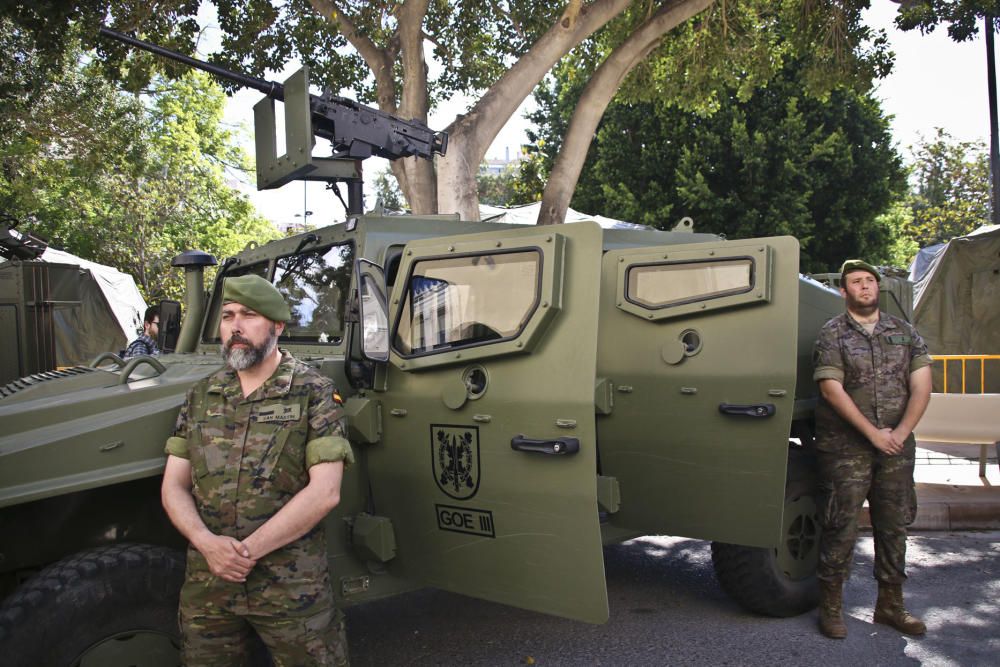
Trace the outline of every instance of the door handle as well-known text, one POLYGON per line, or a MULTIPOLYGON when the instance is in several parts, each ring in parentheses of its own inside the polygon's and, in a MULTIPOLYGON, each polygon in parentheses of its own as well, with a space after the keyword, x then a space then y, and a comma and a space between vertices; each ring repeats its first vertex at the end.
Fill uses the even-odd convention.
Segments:
POLYGON ((724 414, 732 416, 741 416, 757 418, 765 418, 773 416, 776 410, 775 405, 770 403, 745 405, 723 403, 719 405, 719 411, 724 414))
POLYGON ((513 450, 561 456, 574 454, 579 451, 579 439, 570 437, 562 437, 550 439, 532 439, 520 434, 511 439, 511 447, 513 450))

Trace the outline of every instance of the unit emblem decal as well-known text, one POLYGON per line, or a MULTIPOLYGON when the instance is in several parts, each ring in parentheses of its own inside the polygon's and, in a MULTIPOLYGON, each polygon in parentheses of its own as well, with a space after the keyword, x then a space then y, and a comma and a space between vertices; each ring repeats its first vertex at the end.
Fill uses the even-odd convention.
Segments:
POLYGON ((478 490, 480 475, 479 446, 478 426, 447 425, 431 424, 431 450, 433 474, 438 487, 449 497, 461 500, 473 497, 478 490))

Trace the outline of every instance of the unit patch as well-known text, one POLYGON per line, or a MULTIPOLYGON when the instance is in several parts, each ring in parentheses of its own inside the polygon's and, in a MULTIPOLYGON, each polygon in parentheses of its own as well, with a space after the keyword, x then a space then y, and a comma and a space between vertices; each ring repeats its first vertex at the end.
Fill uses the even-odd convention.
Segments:
POLYGON ((495 531, 492 513, 491 511, 435 504, 438 528, 442 530, 495 538, 495 531))
POLYGON ((431 424, 431 445, 432 469, 435 480, 440 489, 451 498, 462 500, 472 498, 478 490, 480 474, 478 426, 443 425, 431 424))

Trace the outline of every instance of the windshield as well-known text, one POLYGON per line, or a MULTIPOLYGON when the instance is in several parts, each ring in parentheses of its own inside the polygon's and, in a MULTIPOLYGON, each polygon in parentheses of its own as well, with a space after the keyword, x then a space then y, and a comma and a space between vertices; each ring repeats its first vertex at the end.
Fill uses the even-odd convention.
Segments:
POLYGON ((339 343, 344 335, 345 310, 354 258, 353 244, 345 243, 277 259, 273 282, 285 298, 293 315, 281 339, 294 342, 339 343))
MULTIPOLYGON (((283 295, 290 308, 291 317, 279 341, 321 344, 338 344, 344 339, 345 313, 354 258, 354 244, 346 243, 321 248, 279 258, 275 261, 273 283, 283 295)), ((219 313, 221 309, 221 294, 216 293, 212 301, 212 317, 205 331, 205 341, 218 342, 219 313)), ((228 271, 227 278, 254 273, 268 279, 270 262, 266 261, 228 271)))

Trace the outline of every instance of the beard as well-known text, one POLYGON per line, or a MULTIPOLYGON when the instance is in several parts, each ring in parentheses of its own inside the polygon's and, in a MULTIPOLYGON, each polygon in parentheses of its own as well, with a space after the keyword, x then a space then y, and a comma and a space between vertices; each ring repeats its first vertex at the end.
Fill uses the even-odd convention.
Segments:
POLYGON ((275 350, 278 339, 275 325, 272 324, 267 339, 260 345, 254 345, 239 334, 234 334, 221 346, 221 351, 226 363, 236 371, 245 371, 258 365, 275 350), (235 343, 241 343, 247 347, 233 348, 235 343))
POLYGON ((848 309, 860 315, 868 316, 877 311, 879 307, 879 295, 877 293, 866 301, 852 296, 849 293, 844 296, 847 303, 848 309))

